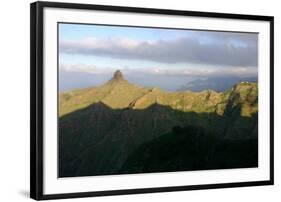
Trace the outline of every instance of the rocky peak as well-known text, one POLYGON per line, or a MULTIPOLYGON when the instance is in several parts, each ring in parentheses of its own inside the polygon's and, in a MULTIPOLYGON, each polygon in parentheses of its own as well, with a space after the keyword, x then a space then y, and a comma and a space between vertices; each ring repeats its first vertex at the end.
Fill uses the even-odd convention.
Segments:
POLYGON ((117 84, 121 82, 122 83, 127 82, 124 78, 122 72, 119 70, 118 70, 114 72, 113 77, 106 83, 111 85, 113 84, 117 84))
POLYGON ((124 80, 122 72, 119 70, 115 71, 115 72, 113 76, 112 80, 117 81, 124 80))

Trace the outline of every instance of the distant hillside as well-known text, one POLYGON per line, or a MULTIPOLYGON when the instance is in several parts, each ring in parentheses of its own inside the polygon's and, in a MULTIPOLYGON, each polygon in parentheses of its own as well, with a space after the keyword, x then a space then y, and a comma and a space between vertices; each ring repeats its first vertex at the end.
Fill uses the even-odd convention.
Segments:
POLYGON ((255 77, 248 77, 244 78, 238 77, 213 77, 211 78, 201 79, 197 79, 193 81, 189 82, 178 89, 178 91, 190 90, 196 92, 208 89, 213 90, 218 92, 222 92, 230 88, 236 84, 238 83, 245 82, 257 82, 257 78, 255 77))
MULTIPOLYGON (((139 154, 145 144, 154 145, 158 138, 169 135, 169 139, 175 137, 176 147, 182 147, 181 142, 173 133, 175 128, 195 127, 204 129, 204 137, 197 142, 203 142, 205 137, 216 140, 222 144, 233 146, 238 141, 256 141, 258 130, 258 90, 257 83, 243 82, 236 85, 224 92, 217 92, 209 90, 198 92, 185 91, 170 93, 157 88, 147 88, 134 85, 125 80, 121 72, 117 70, 111 80, 101 86, 62 93, 59 96, 59 177, 132 173, 142 172, 141 166, 146 162, 135 164, 132 158, 143 159, 139 154)), ((250 160, 237 161, 232 167, 256 166, 256 158, 254 154, 250 160)), ((206 147, 206 152, 212 154, 211 159, 218 159, 213 156, 222 154, 214 152, 215 147, 206 147)), ((171 167, 165 167, 153 168, 153 172, 170 171, 171 167)), ((182 138, 187 140, 193 135, 188 132, 182 138)), ((195 169, 212 169, 205 164, 195 169)), ((233 152, 229 152, 224 158, 233 158, 233 152)), ((154 151, 149 149, 148 155, 154 155, 156 159, 159 153, 149 154, 154 151)), ((184 165, 177 170, 190 170, 184 165)), ((217 163, 215 168, 226 168, 217 163)), ((183 151, 190 152, 187 148, 183 147, 183 151)), ((176 160, 169 156, 171 163, 176 160)), ((253 153, 257 152, 255 146, 253 153)))

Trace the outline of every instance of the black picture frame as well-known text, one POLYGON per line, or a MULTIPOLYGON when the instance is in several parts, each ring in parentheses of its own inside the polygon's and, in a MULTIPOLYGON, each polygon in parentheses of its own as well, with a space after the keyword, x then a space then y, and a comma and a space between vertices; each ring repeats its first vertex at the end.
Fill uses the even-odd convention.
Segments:
POLYGON ((274 16, 245 15, 224 13, 202 12, 147 8, 126 7, 97 5, 50 2, 36 2, 31 4, 30 11, 30 62, 31 66, 30 77, 30 82, 31 86, 30 90, 31 94, 30 101, 30 156, 30 197, 37 200, 56 199, 112 195, 133 194, 144 193, 165 192, 221 188, 238 187, 268 185, 274 185, 274 79, 274 16), (166 187, 160 187, 124 190, 100 191, 72 193, 62 193, 47 195, 43 193, 43 130, 44 127, 43 122, 43 64, 43 24, 44 20, 43 9, 47 7, 54 8, 108 11, 154 14, 163 14, 169 16, 189 16, 245 20, 262 21, 270 22, 270 90, 270 120, 270 179, 265 181, 254 181, 234 183, 210 184, 166 187))

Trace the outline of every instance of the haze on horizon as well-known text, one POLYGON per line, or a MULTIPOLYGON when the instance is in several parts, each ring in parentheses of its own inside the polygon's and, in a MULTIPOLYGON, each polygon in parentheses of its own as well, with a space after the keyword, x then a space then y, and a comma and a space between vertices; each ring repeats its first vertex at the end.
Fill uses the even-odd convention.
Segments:
POLYGON ((59 23, 59 91, 66 91, 74 89, 100 85, 109 80, 117 69, 120 69, 127 80, 132 83, 147 87, 158 87, 170 91, 174 91, 182 89, 199 90, 210 87, 216 90, 223 90, 233 83, 241 81, 257 81, 258 73, 258 34, 250 33, 243 33, 223 32, 169 29, 128 27, 74 24, 67 24, 59 23))

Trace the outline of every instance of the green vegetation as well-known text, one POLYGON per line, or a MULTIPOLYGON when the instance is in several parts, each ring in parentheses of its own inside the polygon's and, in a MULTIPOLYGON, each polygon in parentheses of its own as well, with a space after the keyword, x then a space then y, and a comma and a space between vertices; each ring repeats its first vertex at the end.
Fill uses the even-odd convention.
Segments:
POLYGON ((188 126, 183 128, 179 126, 175 126, 172 131, 142 145, 133 153, 129 157, 120 170, 121 173, 161 172, 178 171, 199 170, 237 168, 246 167, 257 167, 258 157, 258 144, 257 139, 247 139, 229 140, 216 138, 211 134, 207 134, 205 130, 201 127, 188 126))
POLYGON ((258 88, 256 83, 240 83, 227 91, 220 93, 209 90, 198 92, 167 92, 157 88, 145 88, 131 84, 123 78, 122 73, 117 71, 112 79, 102 86, 73 91, 60 94, 59 99, 59 177, 74 176, 101 175, 128 173, 151 172, 162 172, 179 170, 212 169, 244 167, 252 167, 257 165, 258 107, 258 88))
POLYGON ((258 92, 257 83, 243 82, 236 85, 231 89, 223 93, 219 93, 211 90, 207 90, 200 92, 194 92, 188 91, 171 93, 173 92, 166 92, 157 88, 147 88, 136 86, 123 79, 122 74, 118 78, 114 78, 110 80, 102 86, 73 91, 59 94, 59 113, 60 117, 70 113, 84 108, 95 103, 101 102, 113 109, 133 108, 134 109, 144 109, 155 103, 160 105, 167 106, 180 111, 201 113, 202 112, 215 112, 221 116, 224 112, 225 108, 228 103, 234 106, 240 105, 242 109, 241 116, 250 116, 258 111, 258 92))

